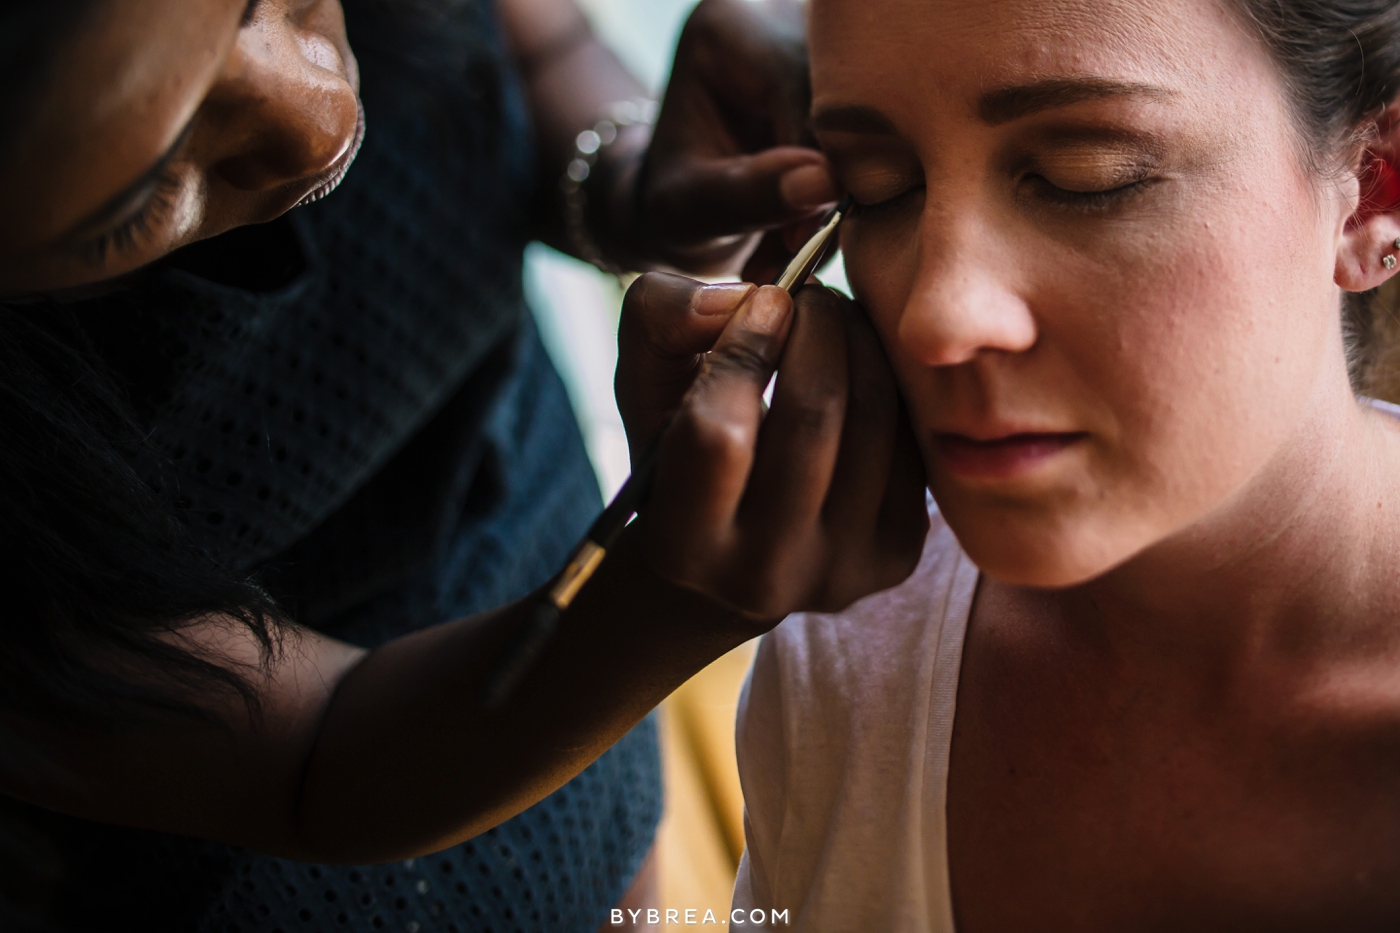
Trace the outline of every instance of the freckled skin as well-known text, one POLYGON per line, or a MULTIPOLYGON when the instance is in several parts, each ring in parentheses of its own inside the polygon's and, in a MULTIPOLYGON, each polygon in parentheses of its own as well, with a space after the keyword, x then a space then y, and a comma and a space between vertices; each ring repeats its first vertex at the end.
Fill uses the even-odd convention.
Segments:
MULTIPOLYGON (((959 930, 1375 929, 1400 919, 1400 812, 1393 781, 1400 758, 1400 599, 1400 457, 1395 424, 1357 406, 1348 386, 1340 321, 1342 291, 1371 289, 1389 277, 1379 260, 1400 231, 1395 215, 1357 215, 1359 155, 1343 154, 1337 176, 1322 181, 1303 166, 1281 79, 1265 49, 1233 11, 1215 0, 997 0, 814 0, 811 28, 815 122, 840 179, 862 205, 843 233, 849 279, 880 333, 906 398, 934 495, 962 545, 984 571, 963 662, 949 799, 950 858, 959 930), (949 467, 940 436, 996 437, 1028 431, 1078 437, 1064 452, 1012 477, 966 477, 949 467), (985 93, 1009 86, 1089 77, 1156 90, 1080 101, 990 124, 978 108, 985 93), (820 128, 824 109, 872 106, 893 125, 890 134, 820 128)), ((1397 140, 1386 134, 1372 150, 1393 163, 1397 140)))
POLYGON ((1249 36, 1216 11, 1208 18, 1225 48, 1214 55, 1194 55, 1190 4, 1177 17, 1118 4, 1087 11, 1075 4, 988 4, 973 20, 930 4, 892 3, 866 31, 844 21, 839 4, 818 5, 815 30, 817 103, 851 94, 842 72, 823 70, 824 59, 882 61, 918 46, 924 66, 897 73, 864 71, 861 92, 909 129, 907 146, 928 189, 922 210, 851 227, 846 242, 853 280, 892 348, 917 424, 937 431, 993 415, 1094 435, 1073 468, 1011 488, 955 490, 925 444, 934 490, 973 555, 998 576, 1019 582, 1060 585, 1091 577, 1197 517, 1246 481, 1294 430, 1309 397, 1336 387, 1339 293, 1332 280, 1334 242, 1346 213, 1338 203, 1322 215, 1312 201, 1312 180, 1288 158, 1291 127, 1279 119, 1279 84, 1249 36), (1161 184, 1116 216, 1093 220, 1015 204, 1014 184, 997 160, 1035 128, 1031 120, 994 128, 978 127, 970 103, 977 88, 1035 74, 1097 73, 1166 86, 1178 100, 1091 103, 1041 119, 1118 120, 1168 139, 1161 184), (987 348, 970 366, 938 365, 975 352, 987 348), (1163 347, 1147 367, 1143 355, 1118 350, 1163 347), (1196 387, 1197 406, 1184 408, 1184 386, 1196 387), (1016 518, 1012 541, 1005 523, 984 513, 1016 518), (1059 554, 1059 566, 1046 566, 1046 551, 1059 554), (1256 361, 1277 358, 1280 364, 1261 370, 1256 361), (1068 513, 1078 533, 1061 531, 1068 513), (1243 391, 1244 382, 1273 391, 1243 391), (1055 398, 1037 399, 1052 384, 1055 398))

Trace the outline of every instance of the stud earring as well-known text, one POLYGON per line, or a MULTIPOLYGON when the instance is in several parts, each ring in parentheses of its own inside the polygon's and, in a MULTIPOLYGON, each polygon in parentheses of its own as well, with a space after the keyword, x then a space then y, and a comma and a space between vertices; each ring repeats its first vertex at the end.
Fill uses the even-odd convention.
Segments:
POLYGON ((1397 265, 1397 259, 1395 255, 1391 254, 1383 257, 1382 262, 1386 270, 1394 270, 1397 265))

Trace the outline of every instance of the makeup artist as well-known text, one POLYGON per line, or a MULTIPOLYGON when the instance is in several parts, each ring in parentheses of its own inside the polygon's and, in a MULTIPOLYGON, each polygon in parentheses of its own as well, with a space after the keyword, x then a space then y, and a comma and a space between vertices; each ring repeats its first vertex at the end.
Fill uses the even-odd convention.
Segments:
MULTIPOLYGON (((801 5, 785 1, 703 0, 686 29, 660 116, 566 0, 331 0, 14 0, 0 11, 0 559, 7 582, 0 637, 0 924, 6 930, 278 931, 594 931, 614 904, 646 905, 661 788, 651 707, 702 665, 797 607, 834 607, 903 579, 922 542, 922 481, 884 361, 868 328, 832 294, 808 289, 797 317, 786 294, 648 275, 628 295, 619 394, 633 439, 643 443, 675 409, 652 504, 566 615, 561 633, 504 707, 486 713, 479 698, 525 612, 516 601, 549 579, 601 505, 575 422, 521 300, 521 249, 534 236, 604 266, 718 272, 746 260, 758 235, 808 220, 835 196, 823 157, 800 146, 806 96, 801 5), (784 377, 758 443, 759 394, 785 346, 784 377), (864 416, 844 420, 848 392, 864 416)), ((758 250, 755 275, 777 254, 758 250)))

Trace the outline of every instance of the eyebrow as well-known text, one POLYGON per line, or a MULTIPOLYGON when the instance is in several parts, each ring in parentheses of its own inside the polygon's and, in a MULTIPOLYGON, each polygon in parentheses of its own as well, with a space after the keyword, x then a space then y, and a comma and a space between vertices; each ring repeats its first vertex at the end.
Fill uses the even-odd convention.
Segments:
MULTIPOLYGON (((991 126, 997 126, 1025 116, 1086 101, 1135 96, 1160 100, 1171 96, 1171 92, 1159 86, 1089 77, 1046 80, 990 90, 979 96, 977 108, 979 119, 991 126)), ((897 135, 897 130, 893 121, 877 108, 864 105, 836 105, 817 108, 811 119, 812 130, 869 135, 897 135)))
POLYGON ((177 137, 164 153, 134 181, 110 198, 61 237, 59 241, 66 245, 78 243, 111 225, 130 210, 139 197, 154 187, 155 183, 166 171, 191 134, 194 124, 192 117, 181 130, 177 137))
POLYGON ((862 105, 837 105, 818 108, 811 118, 811 125, 814 130, 855 133, 871 135, 896 135, 894 122, 876 108, 862 105))
POLYGON ((1040 81, 1029 84, 1011 86, 987 91, 979 97, 977 108, 978 115, 987 125, 996 126, 1030 115, 1086 101, 1128 97, 1145 97, 1159 101, 1171 96, 1171 92, 1155 85, 1127 82, 1091 77, 1075 77, 1040 81))

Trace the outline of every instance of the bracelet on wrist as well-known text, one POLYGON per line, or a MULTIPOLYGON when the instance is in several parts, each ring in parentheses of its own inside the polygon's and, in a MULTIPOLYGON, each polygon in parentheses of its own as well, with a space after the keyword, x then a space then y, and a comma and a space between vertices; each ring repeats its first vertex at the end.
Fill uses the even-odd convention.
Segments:
POLYGON ((654 126, 660 107, 656 101, 644 98, 634 98, 616 102, 606 107, 592 128, 580 132, 576 138, 574 155, 560 180, 566 235, 576 254, 604 272, 619 275, 624 271, 607 258, 588 225, 588 182, 598 174, 595 169, 602 154, 617 141, 623 129, 633 126, 654 126))

